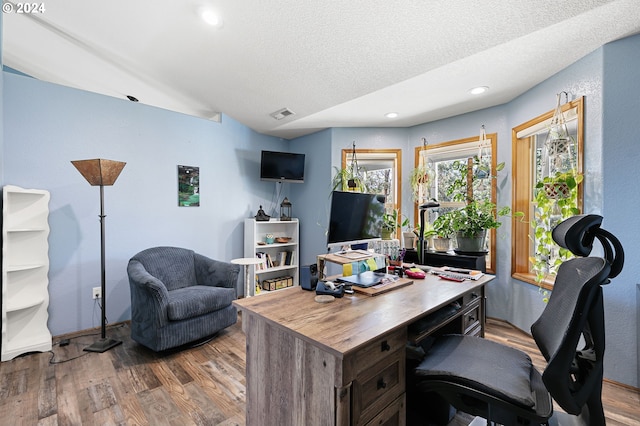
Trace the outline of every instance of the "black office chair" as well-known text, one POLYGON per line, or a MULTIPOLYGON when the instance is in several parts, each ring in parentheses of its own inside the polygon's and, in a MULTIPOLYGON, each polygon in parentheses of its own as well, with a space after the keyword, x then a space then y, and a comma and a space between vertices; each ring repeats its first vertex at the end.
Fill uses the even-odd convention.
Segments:
POLYGON ((418 389, 422 392, 435 392, 459 410, 504 425, 531 424, 575 424, 604 425, 605 421, 601 399, 605 338, 602 287, 621 272, 624 261, 624 251, 618 239, 600 227, 603 217, 595 215, 574 216, 560 223, 551 233, 555 242, 578 256, 560 265, 550 299, 541 316, 531 327, 533 338, 548 363, 542 375, 534 368, 529 357, 524 352, 478 337, 455 335, 438 337, 415 371, 418 389), (603 246, 604 257, 589 257, 595 237, 603 246), (562 413, 553 414, 551 397, 572 417, 562 413))

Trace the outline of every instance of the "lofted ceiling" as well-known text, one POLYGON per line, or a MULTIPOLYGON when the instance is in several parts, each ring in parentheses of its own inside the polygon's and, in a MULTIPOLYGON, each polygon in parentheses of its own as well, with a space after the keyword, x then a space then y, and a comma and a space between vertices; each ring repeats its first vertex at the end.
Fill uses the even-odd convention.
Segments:
POLYGON ((43 13, 16 13, 22 3, 3 1, 3 64, 41 80, 125 99, 130 95, 145 104, 217 121, 223 113, 261 133, 290 139, 329 127, 406 127, 505 103, 608 42, 640 32, 640 0, 368 0, 257 0, 72 0, 41 2, 43 13), (208 26, 198 14, 210 6, 224 20, 221 27, 208 26), (489 86, 486 94, 473 96, 467 91, 475 86, 489 86), (271 114, 286 108, 293 113, 277 121, 271 114), (398 118, 385 118, 387 112, 398 112, 398 118))

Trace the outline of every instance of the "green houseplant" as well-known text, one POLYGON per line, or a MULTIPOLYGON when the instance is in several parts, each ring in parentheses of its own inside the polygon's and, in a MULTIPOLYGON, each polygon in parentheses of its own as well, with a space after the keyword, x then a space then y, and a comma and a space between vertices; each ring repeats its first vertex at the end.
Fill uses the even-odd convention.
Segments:
POLYGON ((332 190, 347 191, 366 192, 366 185, 361 176, 363 174, 351 167, 342 169, 334 166, 334 175, 332 179, 332 190))
POLYGON ((402 214, 401 216, 396 208, 391 213, 387 212, 383 214, 382 221, 382 240, 389 240, 393 234, 399 228, 404 227, 409 225, 409 219, 407 218, 402 219, 402 214))
POLYGON ((497 219, 498 216, 508 215, 510 212, 510 207, 503 207, 497 211, 495 204, 487 200, 480 201, 476 200, 472 200, 465 206, 459 209, 447 213, 450 217, 452 226, 456 233, 457 247, 460 251, 473 252, 482 252, 485 248, 486 230, 498 228, 502 224, 497 219))
POLYGON ((433 227, 434 237, 432 241, 433 247, 436 251, 448 251, 451 246, 451 238, 453 237, 455 230, 453 226, 453 217, 449 211, 440 215, 434 220, 433 227))
MULTIPOLYGON (((495 179, 496 175, 491 175, 476 155, 471 162, 457 161, 453 163, 453 169, 458 173, 456 178, 446 192, 453 201, 466 202, 464 207, 445 213, 456 235, 457 249, 466 252, 481 252, 485 250, 486 230, 498 228, 501 224, 497 219, 499 216, 510 215, 510 207, 503 207, 499 209, 488 199, 474 199, 467 187, 469 180, 473 186, 480 179, 495 179)), ((499 163, 496 167, 496 173, 504 168, 504 163, 499 163)), ((521 212, 513 216, 524 216, 521 212)))
POLYGON ((434 176, 433 170, 427 165, 422 164, 416 167, 412 170, 409 176, 412 200, 417 201, 428 196, 428 188, 432 181, 434 176))
POLYGON ((549 274, 554 274, 560 264, 573 256, 569 251, 558 246, 552 239, 552 230, 555 225, 565 219, 580 213, 578 202, 579 184, 583 181, 584 175, 573 170, 563 172, 559 172, 551 176, 547 176, 536 183, 534 194, 535 215, 530 222, 533 230, 534 254, 530 259, 536 282, 542 283, 549 274))

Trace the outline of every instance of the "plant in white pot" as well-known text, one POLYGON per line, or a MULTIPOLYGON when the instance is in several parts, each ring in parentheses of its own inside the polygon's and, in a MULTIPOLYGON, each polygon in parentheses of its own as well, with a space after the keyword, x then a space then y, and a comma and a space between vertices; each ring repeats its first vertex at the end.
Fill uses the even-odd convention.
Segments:
POLYGON ((433 224, 433 229, 435 234, 432 240, 434 251, 445 252, 451 249, 451 240, 455 231, 453 224, 451 212, 447 212, 440 215, 436 218, 433 224))

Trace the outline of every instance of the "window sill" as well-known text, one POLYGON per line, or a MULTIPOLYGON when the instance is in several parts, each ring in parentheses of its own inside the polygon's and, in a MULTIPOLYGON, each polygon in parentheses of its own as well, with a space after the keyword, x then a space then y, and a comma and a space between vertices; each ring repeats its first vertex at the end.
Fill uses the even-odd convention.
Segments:
POLYGON ((514 278, 524 282, 528 283, 537 287, 540 287, 547 290, 553 290, 553 286, 555 281, 555 275, 549 277, 544 280, 540 283, 536 282, 534 274, 530 273, 525 273, 517 272, 512 274, 512 278, 514 278))

